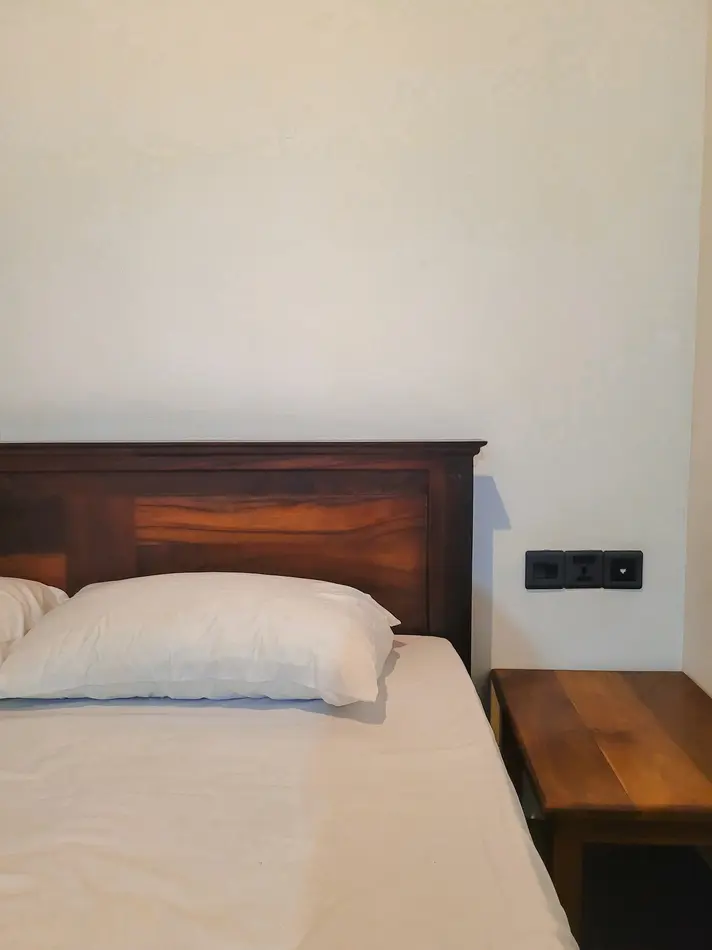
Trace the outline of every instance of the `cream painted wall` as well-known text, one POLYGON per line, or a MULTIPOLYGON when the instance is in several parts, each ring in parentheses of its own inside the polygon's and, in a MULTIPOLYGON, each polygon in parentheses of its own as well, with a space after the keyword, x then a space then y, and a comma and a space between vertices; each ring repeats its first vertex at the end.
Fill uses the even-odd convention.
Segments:
POLYGON ((490 438, 477 478, 476 596, 478 664, 678 668, 681 663, 685 537, 704 97, 705 0, 217 0, 0 0, 0 315, 0 437, 5 439, 312 438, 490 438), (526 593, 523 588, 523 552, 530 547, 632 547, 646 550, 646 587, 642 593, 526 593))
POLYGON ((707 99, 705 129, 704 169, 701 226, 698 309, 693 420, 688 519, 687 555, 686 614, 684 642, 684 669, 712 695, 712 0, 710 1, 708 19, 707 99))

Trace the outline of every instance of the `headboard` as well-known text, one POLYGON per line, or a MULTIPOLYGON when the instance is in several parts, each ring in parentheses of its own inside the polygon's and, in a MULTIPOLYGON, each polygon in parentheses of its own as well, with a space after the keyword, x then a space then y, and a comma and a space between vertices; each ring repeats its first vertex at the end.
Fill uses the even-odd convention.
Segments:
POLYGON ((471 574, 473 506, 473 458, 486 443, 478 442, 266 443, 0 444, 0 574, 35 579, 74 592, 88 583, 157 573, 231 570, 313 577, 357 587, 371 594, 402 620, 401 632, 438 635, 450 639, 469 669, 471 645, 471 574))

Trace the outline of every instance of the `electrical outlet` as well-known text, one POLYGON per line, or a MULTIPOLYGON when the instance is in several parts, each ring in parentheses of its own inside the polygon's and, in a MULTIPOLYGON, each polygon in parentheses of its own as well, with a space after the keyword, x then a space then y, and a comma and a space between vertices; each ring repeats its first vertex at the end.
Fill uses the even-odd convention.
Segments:
POLYGON ((525 587, 530 590, 543 589, 562 589, 564 585, 564 551, 527 551, 525 557, 525 587))
POLYGON ((643 585, 643 551, 605 551, 603 558, 603 587, 607 589, 641 589, 643 585))
POLYGON ((603 551, 566 551, 565 556, 565 575, 564 586, 568 589, 600 588, 603 584, 603 551))

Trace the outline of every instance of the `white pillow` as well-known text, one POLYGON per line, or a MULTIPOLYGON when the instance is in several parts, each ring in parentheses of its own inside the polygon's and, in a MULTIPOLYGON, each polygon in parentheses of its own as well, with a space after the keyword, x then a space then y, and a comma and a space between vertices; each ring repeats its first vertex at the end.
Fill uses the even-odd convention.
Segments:
POLYGON ((267 575, 199 573, 154 576, 90 585, 40 621, 14 648, 0 668, 0 697, 41 698, 88 697, 98 699, 133 697, 207 698, 266 697, 274 699, 322 699, 334 705, 377 699, 379 678, 393 642, 391 627, 399 621, 369 596, 354 589, 319 581, 267 575))
POLYGON ((5 659, 15 641, 20 640, 32 626, 51 610, 68 599, 67 594, 60 590, 35 581, 9 577, 0 577, 0 664, 5 659))

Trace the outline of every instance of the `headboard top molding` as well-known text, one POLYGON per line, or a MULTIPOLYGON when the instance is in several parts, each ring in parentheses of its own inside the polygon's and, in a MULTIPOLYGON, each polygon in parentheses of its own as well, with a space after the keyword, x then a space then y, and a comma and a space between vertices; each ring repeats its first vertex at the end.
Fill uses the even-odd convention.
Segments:
POLYGON ((371 594, 402 620, 401 632, 442 636, 451 641, 469 667, 471 650, 473 459, 486 443, 482 441, 455 442, 243 443, 0 443, 0 575, 23 576, 61 587, 72 593, 90 583, 151 574, 196 571, 240 571, 313 577, 357 587, 371 594))
POLYGON ((0 472, 35 471, 101 471, 198 468, 228 469, 256 459, 291 460, 298 468, 313 465, 315 458, 333 460, 334 464, 357 463, 361 460, 407 461, 423 463, 429 460, 462 457, 474 458, 488 442, 480 440, 465 441, 445 441, 265 442, 142 442, 0 443, 0 472))

